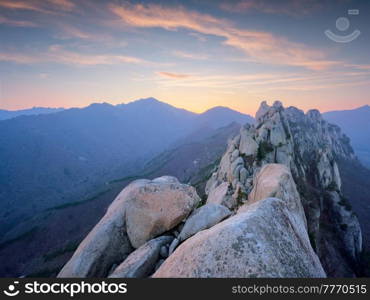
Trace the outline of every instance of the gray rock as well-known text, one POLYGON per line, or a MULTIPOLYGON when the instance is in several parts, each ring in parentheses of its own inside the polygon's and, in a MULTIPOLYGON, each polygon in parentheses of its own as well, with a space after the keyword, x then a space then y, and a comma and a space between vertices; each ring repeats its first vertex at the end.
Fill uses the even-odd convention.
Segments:
POLYGON ((246 156, 254 156, 256 155, 258 150, 258 146, 257 142, 253 139, 252 134, 250 131, 250 128, 248 131, 246 128, 242 128, 241 132, 241 136, 240 147, 239 149, 240 153, 245 155, 246 156))
POLYGON ((175 238, 170 245, 168 253, 169 257, 171 255, 179 244, 180 243, 179 239, 175 238))
POLYGON ((164 259, 160 259, 157 263, 155 267, 155 271, 157 271, 164 262, 165 260, 164 259))
POLYGON ((240 182, 243 184, 245 184, 247 180, 248 176, 248 172, 246 168, 242 168, 240 171, 240 182))
POLYGON ((161 247, 167 243, 171 242, 173 238, 170 236, 163 236, 149 241, 133 252, 117 267, 109 277, 112 278, 144 278, 151 274, 154 270, 157 262, 159 258, 160 252, 161 247))
POLYGON ((317 256, 311 246, 307 233, 303 235, 300 233, 305 232, 304 228, 299 229, 300 224, 296 223, 284 201, 274 198, 269 198, 250 205, 247 210, 220 223, 207 230, 201 231, 180 245, 176 250, 153 275, 154 278, 169 277, 211 277, 236 278, 259 277, 326 277, 325 273, 317 256))
POLYGON ((169 250, 168 252, 168 247, 164 245, 164 246, 161 247, 160 252, 160 256, 163 258, 167 258, 168 256, 168 254, 169 250))
POLYGON ((228 194, 230 184, 228 182, 224 182, 219 185, 219 186, 212 190, 210 192, 207 199, 207 204, 209 203, 220 204, 226 206, 230 208, 230 198, 231 198, 228 194))
POLYGON ((183 241, 193 235, 202 230, 207 229, 213 226, 221 221, 231 215, 231 211, 226 207, 222 205, 211 203, 209 203, 195 210, 192 214, 187 220, 182 231, 179 236, 179 240, 183 241))
POLYGON ((239 151, 240 150, 236 149, 232 152, 231 159, 232 162, 236 160, 239 156, 239 151))

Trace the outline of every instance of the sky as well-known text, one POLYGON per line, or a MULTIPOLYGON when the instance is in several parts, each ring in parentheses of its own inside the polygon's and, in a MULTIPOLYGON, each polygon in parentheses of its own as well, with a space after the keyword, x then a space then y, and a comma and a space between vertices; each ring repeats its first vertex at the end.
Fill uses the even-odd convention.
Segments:
POLYGON ((202 112, 214 106, 226 106, 244 113, 254 114, 261 101, 282 101, 286 107, 292 105, 305 110, 316 108, 322 111, 349 109, 370 104, 370 1, 331 0, 246 0, 226 1, 204 0, 166 1, 26 0, 0 0, 0 109, 16 110, 35 106, 54 107, 84 107, 94 102, 127 103, 140 98, 154 97, 161 101, 196 112, 202 112), (327 29, 337 36, 351 37, 354 32, 359 31, 360 35, 350 42, 339 43, 325 35, 327 29))

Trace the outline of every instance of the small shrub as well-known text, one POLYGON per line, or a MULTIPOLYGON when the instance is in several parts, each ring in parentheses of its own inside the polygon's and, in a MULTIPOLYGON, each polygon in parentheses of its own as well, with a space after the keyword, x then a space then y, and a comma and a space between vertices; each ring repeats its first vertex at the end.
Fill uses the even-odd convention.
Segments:
POLYGON ((327 190, 332 191, 337 191, 339 190, 337 184, 333 181, 332 181, 327 188, 327 190))
POLYGON ((351 211, 352 209, 352 207, 348 200, 349 199, 344 198, 346 197, 341 197, 341 199, 338 203, 339 205, 344 206, 344 207, 347 211, 351 211))
POLYGON ((262 161, 266 156, 266 155, 274 150, 274 149, 271 143, 264 141, 262 141, 259 145, 257 153, 257 159, 258 161, 262 161))

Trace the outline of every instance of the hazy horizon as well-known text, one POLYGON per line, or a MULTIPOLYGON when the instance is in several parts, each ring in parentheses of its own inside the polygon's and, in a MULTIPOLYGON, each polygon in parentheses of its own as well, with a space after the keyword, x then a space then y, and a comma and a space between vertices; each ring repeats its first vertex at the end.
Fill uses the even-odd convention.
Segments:
MULTIPOLYGON (((55 109, 64 109, 64 110, 76 108, 82 109, 87 107, 93 104, 108 104, 113 106, 133 103, 138 101, 150 99, 154 99, 158 101, 172 106, 178 109, 183 109, 190 112, 197 114, 201 114, 206 112, 215 108, 222 107, 234 110, 234 111, 254 117, 257 111, 250 113, 248 113, 231 108, 226 105, 222 105, 214 106, 207 108, 203 111, 198 112, 190 110, 186 108, 173 105, 172 104, 153 97, 144 98, 131 100, 125 102, 111 103, 106 101, 98 102, 92 102, 86 105, 82 106, 61 107, 43 106, 36 106, 28 107, 17 109, 4 109, 0 107, 0 110, 12 111, 29 110, 38 108, 55 109)), ((322 113, 337 111, 355 110, 363 107, 370 106, 369 104, 365 104, 360 106, 352 108, 346 109, 340 109, 323 111, 319 110, 321 114, 322 113)), ((276 101, 281 101, 284 107, 289 107, 284 104, 284 101, 278 99, 274 100, 264 100, 260 101, 260 105, 264 101, 266 101, 268 105, 272 105, 276 101)), ((316 108, 312 108, 308 109, 302 111, 306 112, 311 109, 318 109, 316 108)), ((300 107, 294 106, 300 109, 300 107)))
POLYGON ((136 1, 14 0, 0 0, 0 31, 2 42, 0 46, 0 108, 10 110, 17 110, 32 107, 84 107, 90 104, 103 101, 113 104, 126 103, 135 99, 153 97, 171 105, 199 113, 216 106, 225 106, 245 114, 254 114, 263 99, 279 99, 287 106, 296 106, 305 111, 315 108, 323 112, 335 110, 353 109, 370 103, 370 58, 368 54, 370 42, 369 22, 370 4, 359 0, 321 1, 316 0, 302 1, 293 0, 275 1, 240 0, 235 2, 223 1, 136 1), (338 35, 349 34, 357 29, 361 31, 360 37, 349 43, 337 43, 329 39, 323 32, 329 29, 338 35), (336 29, 336 21, 340 17, 348 17, 350 27, 342 32, 336 29), (348 15, 348 9, 359 9, 359 15, 348 15))

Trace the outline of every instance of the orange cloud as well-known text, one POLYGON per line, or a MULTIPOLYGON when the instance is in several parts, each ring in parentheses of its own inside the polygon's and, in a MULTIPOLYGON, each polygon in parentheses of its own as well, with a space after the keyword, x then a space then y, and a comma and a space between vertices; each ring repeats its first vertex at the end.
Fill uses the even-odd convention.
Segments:
POLYGON ((182 7, 165 7, 154 4, 143 5, 139 4, 133 5, 127 3, 121 6, 115 5, 110 6, 111 11, 118 16, 126 25, 146 28, 157 27, 172 31, 182 28, 203 34, 220 36, 224 38, 224 44, 238 49, 245 53, 250 60, 263 63, 303 67, 308 69, 317 70, 322 70, 338 63, 333 61, 327 61, 325 53, 320 50, 312 48, 302 44, 292 42, 284 38, 276 36, 267 32, 254 31, 237 28, 227 20, 213 17, 209 15, 187 10, 182 7))
POLYGON ((179 79, 190 78, 191 76, 192 75, 178 73, 164 72, 157 72, 157 74, 163 77, 173 79, 179 79))

